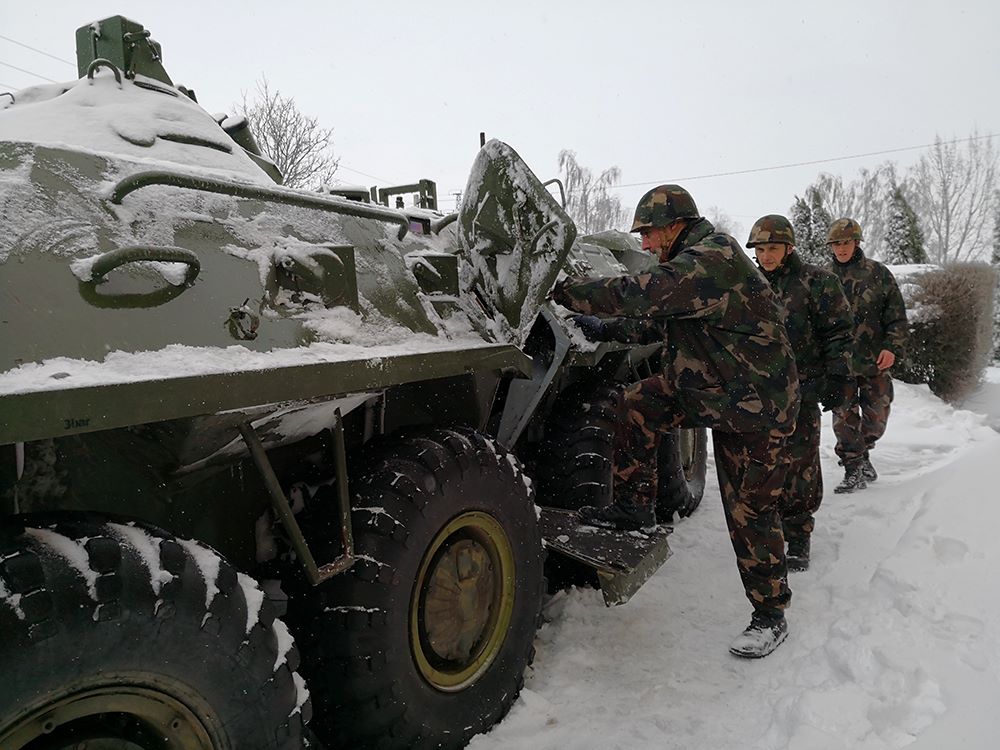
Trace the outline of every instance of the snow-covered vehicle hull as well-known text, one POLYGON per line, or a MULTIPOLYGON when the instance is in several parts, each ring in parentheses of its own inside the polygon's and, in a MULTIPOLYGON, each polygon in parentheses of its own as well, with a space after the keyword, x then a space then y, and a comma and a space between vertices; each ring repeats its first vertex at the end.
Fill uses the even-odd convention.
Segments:
MULTIPOLYGON (((458 214, 402 209, 277 186, 260 155, 247 150, 164 74, 157 48, 137 24, 115 17, 79 30, 80 81, 19 91, 0 101, 0 558, 0 688, 0 747, 22 748, 50 736, 68 745, 91 738, 143 747, 299 747, 312 728, 327 746, 456 747, 502 718, 516 697, 532 653, 546 565, 536 503, 568 505, 609 500, 611 426, 606 412, 609 387, 655 365, 659 347, 588 343, 544 299, 560 270, 619 273, 626 236, 577 239, 573 221, 510 147, 493 140, 480 149, 458 214)), ((704 435, 693 432, 664 452, 665 493, 696 492, 704 470, 704 435)), ((625 601, 656 565, 646 564, 636 579, 628 566, 611 573, 608 602, 625 601)), ((667 556, 665 538, 656 538, 655 562, 667 556)))

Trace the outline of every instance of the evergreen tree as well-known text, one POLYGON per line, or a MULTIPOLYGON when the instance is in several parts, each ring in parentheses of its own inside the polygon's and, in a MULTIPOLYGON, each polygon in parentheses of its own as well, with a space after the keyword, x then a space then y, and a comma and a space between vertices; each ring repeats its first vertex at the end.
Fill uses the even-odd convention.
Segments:
POLYGON ((795 196, 794 203, 790 208, 788 217, 792 225, 796 240, 796 245, 801 248, 810 245, 812 236, 811 221, 811 213, 808 204, 800 196, 795 196))
POLYGON ((834 219, 826 208, 824 203, 822 194, 816 189, 810 189, 808 192, 811 205, 812 245, 809 258, 802 257, 807 262, 826 266, 830 261, 830 252, 827 246, 826 241, 830 226, 834 219))
POLYGON ((900 186, 895 186, 891 193, 887 226, 884 240, 885 254, 884 261, 889 264, 904 264, 927 263, 928 259, 924 244, 924 238, 916 216, 900 186))
POLYGON ((829 252, 826 246, 826 239, 831 219, 829 213, 824 205, 821 193, 812 187, 806 190, 805 198, 796 196, 789 215, 796 237, 796 251, 804 262, 824 266, 829 264, 829 252))

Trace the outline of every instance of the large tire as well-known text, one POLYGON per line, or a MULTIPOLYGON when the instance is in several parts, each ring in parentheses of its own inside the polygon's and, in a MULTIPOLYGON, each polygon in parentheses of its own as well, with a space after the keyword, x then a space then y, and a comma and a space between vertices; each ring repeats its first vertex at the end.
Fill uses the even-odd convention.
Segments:
POLYGON ((304 684, 295 671, 299 657, 287 632, 252 579, 237 572, 209 548, 136 523, 116 523, 92 516, 59 516, 5 519, 0 531, 0 745, 3 749, 89 747, 221 749, 302 747, 303 724, 311 710, 304 684))
POLYGON ((289 599, 289 620, 304 655, 303 670, 309 680, 316 712, 312 728, 329 747, 456 748, 502 719, 522 688, 524 670, 530 664, 543 590, 542 550, 531 486, 515 460, 492 441, 474 431, 441 431, 383 447, 365 475, 352 480, 354 537, 357 560, 350 571, 289 599))
POLYGON ((544 442, 539 456, 536 474, 540 480, 540 497, 543 505, 576 510, 586 505, 601 507, 612 501, 612 469, 617 390, 614 386, 603 386, 569 389, 561 394, 546 426, 544 442))
MULTIPOLYGON (((602 385, 584 390, 570 389, 561 395, 547 426, 537 474, 541 479, 541 504, 576 510, 585 505, 601 507, 611 502, 613 489, 612 470, 617 391, 614 386, 602 385)), ((657 519, 668 523, 676 510, 688 515, 698 506, 704 493, 707 450, 707 431, 703 428, 676 430, 661 437, 658 458, 657 519)))
POLYGON ((679 429, 662 437, 659 449, 658 466, 657 518, 667 520, 675 511, 683 516, 689 515, 699 506, 704 494, 707 463, 707 428, 679 429))

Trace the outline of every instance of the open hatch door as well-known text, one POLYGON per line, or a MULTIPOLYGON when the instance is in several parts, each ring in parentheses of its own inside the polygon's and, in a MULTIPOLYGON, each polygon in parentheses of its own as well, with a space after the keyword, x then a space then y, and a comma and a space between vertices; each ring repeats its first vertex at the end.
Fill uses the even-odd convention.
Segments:
POLYGON ((512 148, 497 140, 490 140, 480 151, 474 163, 459 211, 459 242, 463 257, 460 281, 469 303, 467 313, 476 325, 489 332, 497 342, 523 344, 540 307, 563 265, 576 236, 576 227, 568 215, 512 148))

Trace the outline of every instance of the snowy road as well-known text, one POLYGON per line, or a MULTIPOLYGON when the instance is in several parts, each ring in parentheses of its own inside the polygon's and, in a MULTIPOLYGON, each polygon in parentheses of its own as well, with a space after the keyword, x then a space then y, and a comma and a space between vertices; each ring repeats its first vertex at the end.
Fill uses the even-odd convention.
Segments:
MULTIPOLYGON (((695 516, 680 523, 671 540, 675 555, 627 606, 606 610, 597 592, 580 590, 553 599, 538 638, 536 663, 510 716, 492 732, 473 739, 472 749, 674 748, 808 750, 959 747, 985 750, 1000 746, 1000 600, 996 579, 1000 566, 1000 434, 986 426, 992 420, 942 404, 923 386, 898 385, 889 429, 872 458, 882 477, 866 491, 844 496, 831 493, 839 477, 829 416, 824 414, 823 465, 827 488, 814 536, 812 569, 791 575, 790 639, 766 660, 745 662, 727 654, 728 643, 747 623, 750 610, 742 592, 726 530, 712 465, 705 500, 695 516)), ((1000 413, 1000 389, 984 395, 994 413, 1000 413)))

